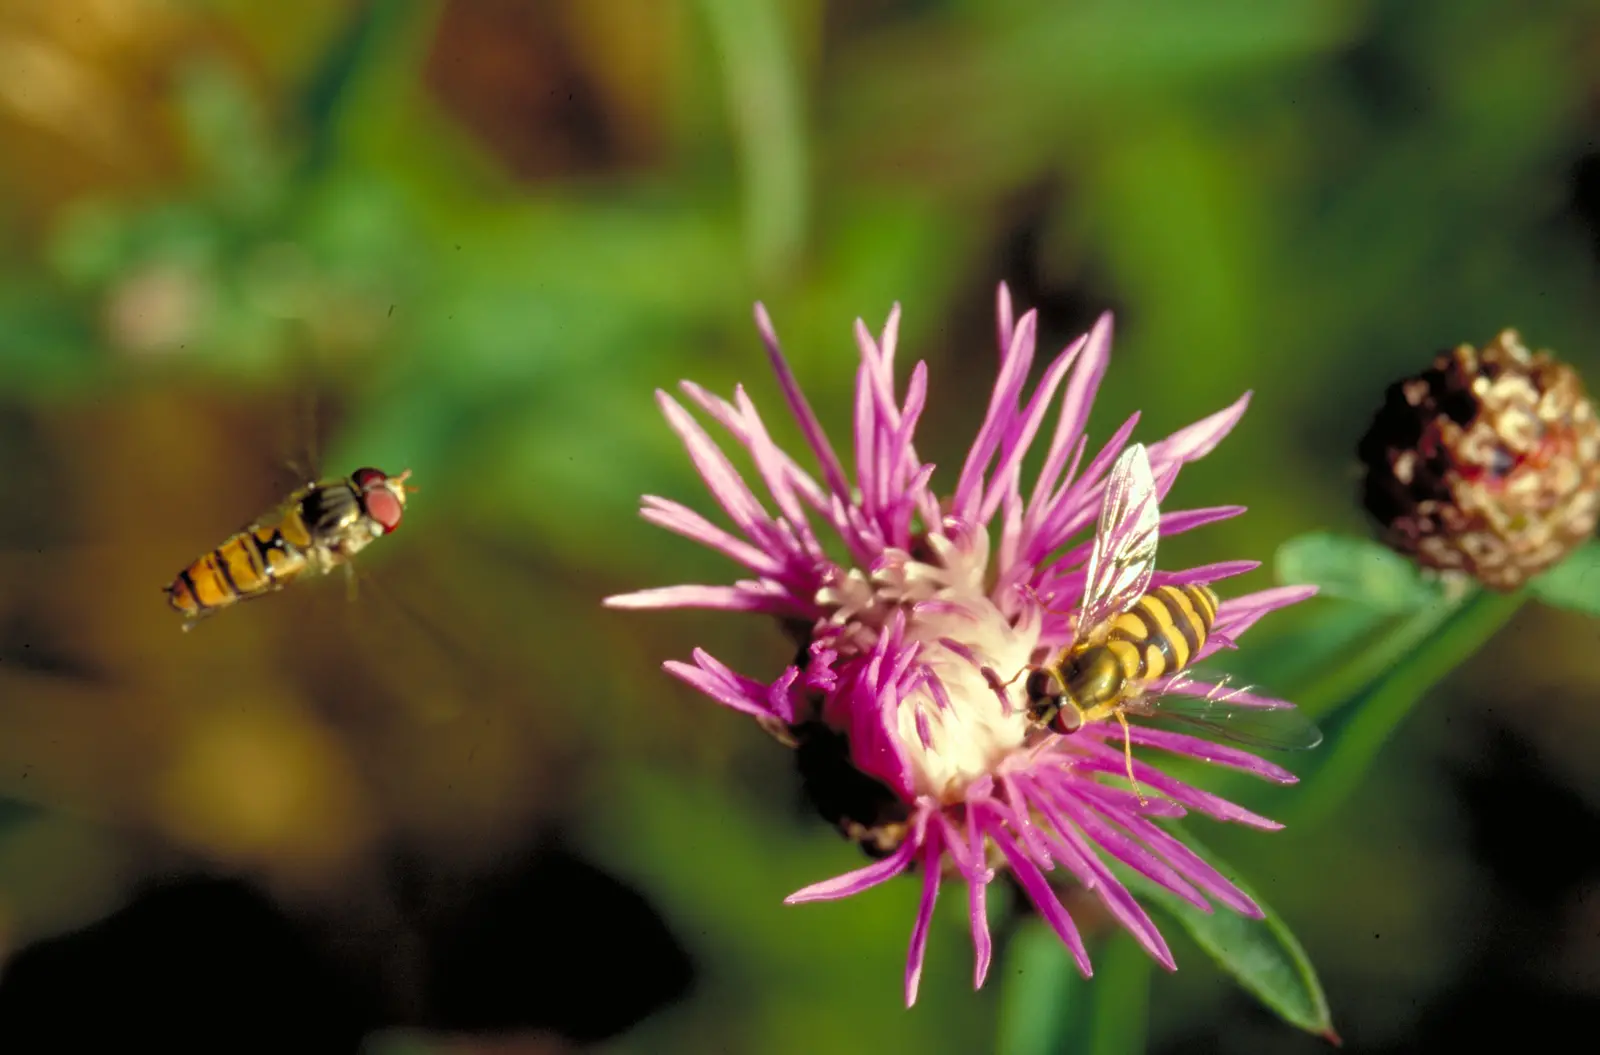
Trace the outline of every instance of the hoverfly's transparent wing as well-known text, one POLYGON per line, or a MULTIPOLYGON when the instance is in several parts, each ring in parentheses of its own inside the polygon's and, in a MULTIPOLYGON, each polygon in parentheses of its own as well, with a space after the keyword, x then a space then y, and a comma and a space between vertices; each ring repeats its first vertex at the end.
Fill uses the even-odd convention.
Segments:
POLYGON ((1319 745, 1324 737, 1316 726, 1299 708, 1267 708, 1230 701, 1227 697, 1213 698, 1169 694, 1142 696, 1127 702, 1123 708, 1128 715, 1147 719, 1140 723, 1201 732, 1246 746, 1274 750, 1309 750, 1319 745))
POLYGON ((1080 639, 1116 614, 1127 609, 1146 592, 1155 566, 1159 521, 1156 488, 1147 452, 1143 444, 1133 444, 1118 457, 1107 477, 1095 539, 1087 567, 1086 584, 1076 630, 1080 639))

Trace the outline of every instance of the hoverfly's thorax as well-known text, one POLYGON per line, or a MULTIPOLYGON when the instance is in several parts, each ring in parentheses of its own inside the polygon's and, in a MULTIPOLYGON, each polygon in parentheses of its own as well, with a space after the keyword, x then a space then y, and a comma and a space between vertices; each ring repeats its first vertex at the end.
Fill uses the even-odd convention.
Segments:
POLYGON ((1115 699, 1120 695, 1126 681, 1125 672, 1114 651, 1106 646, 1092 646, 1074 656, 1064 668, 1065 692, 1079 708, 1088 709, 1115 699))
POLYGON ((314 540, 323 541, 341 535, 361 513, 361 507, 355 491, 344 480, 312 486, 299 502, 298 513, 307 530, 314 540))

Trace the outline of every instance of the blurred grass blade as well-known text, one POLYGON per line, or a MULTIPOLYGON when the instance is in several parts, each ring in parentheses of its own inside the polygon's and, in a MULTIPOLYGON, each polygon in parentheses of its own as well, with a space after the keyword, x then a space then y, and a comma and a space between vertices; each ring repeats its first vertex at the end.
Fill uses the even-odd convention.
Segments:
POLYGON ((1590 542, 1570 555, 1558 565, 1531 580, 1529 590, 1537 599, 1552 606, 1580 612, 1589 615, 1600 615, 1600 542, 1590 542))
POLYGON ((334 158, 338 136, 338 122, 345 103, 364 72, 381 60, 399 27, 408 24, 410 18, 422 5, 419 0, 364 0, 354 5, 348 20, 331 41, 299 94, 296 109, 305 131, 305 149, 300 161, 300 175, 303 180, 328 167, 334 158))
POLYGON ((806 144, 802 119, 797 65, 781 5, 772 0, 700 0, 722 65, 724 87, 742 152, 747 234, 758 281, 771 282, 789 270, 800 255, 809 213, 806 144))
POLYGON ((1038 918, 1029 918, 1021 925, 1007 947, 1001 975, 1003 982, 997 1050, 1003 1055, 1133 1055, 1144 1050, 1148 1010, 1151 960, 1131 938, 1119 933, 1090 947, 1096 977, 1084 980, 1058 936, 1038 918))
POLYGON ((1293 823, 1314 823, 1328 815, 1360 783, 1393 730, 1432 687, 1469 658, 1503 626, 1522 605, 1525 595, 1478 591, 1457 608, 1424 638, 1416 641, 1404 640, 1388 673, 1352 704, 1341 708, 1334 721, 1323 723, 1326 745, 1318 754, 1314 772, 1304 782, 1305 791, 1292 809, 1293 823))
POLYGON ((1411 611, 1439 600, 1443 594, 1440 586, 1423 578, 1412 562, 1377 542, 1329 533, 1310 533, 1287 541, 1278 549, 1275 564, 1279 581, 1289 584, 1315 584, 1323 595, 1351 600, 1382 611, 1397 613, 1411 611))
POLYGON ((1247 919, 1219 906, 1209 915, 1134 872, 1115 864, 1113 868, 1128 887, 1176 921, 1238 983, 1289 1024, 1338 1043, 1326 997, 1309 958, 1284 921, 1229 866, 1186 831, 1174 825, 1174 832, 1254 899, 1266 915, 1262 920, 1247 919))
POLYGON ((1089 1017, 1089 1041, 1084 1047, 1071 1049, 1088 1055, 1134 1055, 1145 1050, 1149 1007, 1150 976, 1155 963, 1130 936, 1118 933, 1102 945, 1094 961, 1097 972, 1091 984, 1092 1010, 1089 1017))
POLYGON ((1023 922, 1009 941, 998 971, 1002 984, 997 1051, 1001 1055, 1052 1055, 1083 1050, 1093 982, 1082 978, 1060 938, 1041 920, 1032 917, 1023 922))

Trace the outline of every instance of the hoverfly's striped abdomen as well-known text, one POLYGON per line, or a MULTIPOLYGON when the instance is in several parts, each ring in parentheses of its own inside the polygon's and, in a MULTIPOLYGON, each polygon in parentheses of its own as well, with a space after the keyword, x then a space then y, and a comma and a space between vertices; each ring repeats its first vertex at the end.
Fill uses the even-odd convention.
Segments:
POLYGON ((270 593, 306 573, 324 574, 347 561, 373 540, 396 529, 403 515, 409 470, 393 478, 376 469, 363 468, 346 478, 322 481, 296 491, 273 516, 229 537, 219 547, 189 565, 165 589, 172 607, 184 615, 186 628, 198 618, 241 601, 270 593))
POLYGON ((1149 681, 1174 674, 1188 666, 1206 642, 1217 612, 1217 597, 1209 587, 1202 585, 1166 585, 1149 592, 1112 620, 1105 645, 1116 657, 1126 681, 1149 681))
POLYGON ((279 522, 236 533, 211 552, 193 562, 167 588, 170 604, 191 621, 213 610, 228 607, 240 601, 262 595, 280 587, 298 576, 307 567, 303 549, 311 541, 297 517, 290 515, 279 522))

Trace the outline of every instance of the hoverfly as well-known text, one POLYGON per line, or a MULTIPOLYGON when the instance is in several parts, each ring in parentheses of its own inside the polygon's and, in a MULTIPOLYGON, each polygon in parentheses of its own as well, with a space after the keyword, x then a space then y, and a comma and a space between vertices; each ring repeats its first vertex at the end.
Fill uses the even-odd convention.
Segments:
POLYGON ((1220 737, 1253 746, 1277 749, 1309 749, 1321 742, 1321 732, 1297 709, 1272 709, 1230 704, 1239 691, 1198 697, 1172 694, 1173 681, 1160 693, 1149 691, 1156 680, 1183 676, 1208 639, 1218 611, 1218 597, 1206 584, 1168 585, 1148 589, 1155 566, 1159 523, 1156 486, 1145 446, 1134 443, 1117 459, 1107 478, 1081 603, 1074 624, 1074 640, 1048 661, 1025 668, 1027 707, 1036 726, 1067 736, 1087 725, 1113 716, 1123 727, 1129 779, 1134 780, 1128 716, 1170 719, 1200 727, 1220 737))
POLYGON ((416 489, 407 485, 410 469, 392 477, 375 468, 361 468, 349 476, 311 483, 297 490, 276 510, 228 538, 213 550, 192 562, 163 588, 172 607, 184 616, 183 630, 190 630, 200 619, 242 601, 273 593, 301 576, 326 574, 341 566, 352 572, 351 559, 371 542, 396 530, 401 521, 408 493, 416 489))

